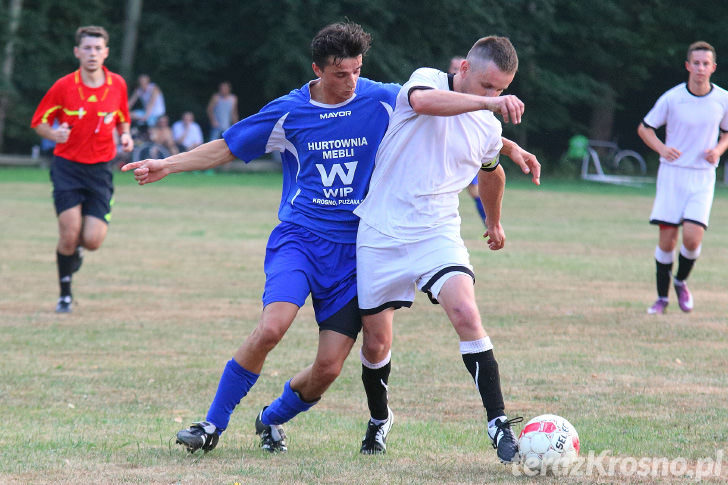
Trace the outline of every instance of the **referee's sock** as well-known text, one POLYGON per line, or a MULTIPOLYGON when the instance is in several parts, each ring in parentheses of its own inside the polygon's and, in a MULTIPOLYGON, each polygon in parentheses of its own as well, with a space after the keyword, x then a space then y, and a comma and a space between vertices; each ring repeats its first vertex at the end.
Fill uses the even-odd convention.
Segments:
POLYGON ((57 251, 57 265, 60 288, 60 297, 71 297, 71 284, 75 255, 64 255, 57 251))

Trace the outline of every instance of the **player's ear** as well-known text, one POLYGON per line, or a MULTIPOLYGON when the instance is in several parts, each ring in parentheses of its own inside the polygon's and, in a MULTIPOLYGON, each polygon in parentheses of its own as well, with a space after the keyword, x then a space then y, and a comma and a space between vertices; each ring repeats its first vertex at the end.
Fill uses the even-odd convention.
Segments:
POLYGON ((469 61, 468 63, 467 59, 462 59, 460 65, 459 72, 461 72, 463 70, 467 70, 469 67, 469 61))
POLYGON ((463 78, 469 72, 471 68, 470 64, 467 60, 463 60, 459 72, 463 78))
POLYGON ((315 62, 313 62, 312 65, 312 69, 316 76, 320 78, 321 77, 323 72, 315 62))

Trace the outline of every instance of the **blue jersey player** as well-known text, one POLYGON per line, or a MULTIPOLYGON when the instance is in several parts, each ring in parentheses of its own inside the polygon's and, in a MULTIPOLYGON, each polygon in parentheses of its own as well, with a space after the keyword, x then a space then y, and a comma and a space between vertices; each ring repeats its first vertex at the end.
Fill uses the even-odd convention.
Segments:
POLYGON ((273 231, 268 241, 264 266, 266 276, 261 317, 256 327, 234 354, 223 371, 216 394, 205 419, 177 433, 177 442, 193 452, 199 449, 212 450, 228 425, 231 413, 257 380, 267 355, 282 338, 310 293, 319 329, 319 342, 315 362, 285 383, 282 395, 259 413, 255 425, 264 450, 286 452, 285 435, 281 425, 314 405, 339 374, 361 328, 356 292, 355 245, 358 219, 352 212, 364 198, 373 169, 376 151, 388 125, 398 91, 399 85, 378 83, 359 77, 363 59, 372 39, 359 25, 347 22, 329 25, 320 31, 312 41, 313 70, 318 78, 271 102, 259 112, 237 123, 224 133, 223 138, 163 160, 145 160, 123 166, 123 171, 133 170, 139 184, 153 183, 171 173, 211 168, 239 158, 247 162, 268 152, 281 151, 283 167, 283 191, 278 215, 281 222, 273 231))

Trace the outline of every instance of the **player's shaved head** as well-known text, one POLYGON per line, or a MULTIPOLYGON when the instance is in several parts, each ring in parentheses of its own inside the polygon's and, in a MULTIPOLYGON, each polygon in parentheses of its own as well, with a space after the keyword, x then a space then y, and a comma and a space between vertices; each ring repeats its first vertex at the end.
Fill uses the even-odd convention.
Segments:
POLYGON ((469 51, 467 55, 467 59, 472 69, 476 71, 483 70, 490 60, 503 72, 508 73, 515 73, 518 68, 518 57, 515 49, 508 38, 497 36, 488 36, 478 40, 469 51))

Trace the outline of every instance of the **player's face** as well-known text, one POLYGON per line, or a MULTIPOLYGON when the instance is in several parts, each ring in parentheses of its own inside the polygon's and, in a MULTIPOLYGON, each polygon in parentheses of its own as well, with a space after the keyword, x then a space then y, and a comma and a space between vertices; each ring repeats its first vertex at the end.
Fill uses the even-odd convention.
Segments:
POLYGON ((695 50, 690 53, 690 56, 685 65, 689 73, 690 82, 691 81, 698 84, 709 82, 711 75, 716 69, 716 65, 714 61, 712 52, 708 50, 695 50))
POLYGON ((490 97, 495 97, 499 96, 506 90, 513 80, 515 73, 506 73, 502 71, 492 62, 488 62, 484 68, 480 69, 474 69, 468 64, 460 71, 462 78, 462 90, 464 93, 490 97))
POLYGON ((322 70, 314 63, 314 72, 320 79, 321 87, 325 98, 329 104, 335 104, 343 102, 349 99, 354 95, 354 91, 361 71, 362 63, 362 55, 351 58, 345 58, 338 64, 333 64, 330 59, 328 64, 322 70))
POLYGON ((86 36, 81 39, 80 44, 74 48, 74 56, 79 59, 81 68, 91 72, 101 69, 105 60, 108 56, 108 48, 103 38, 92 36, 86 36))

